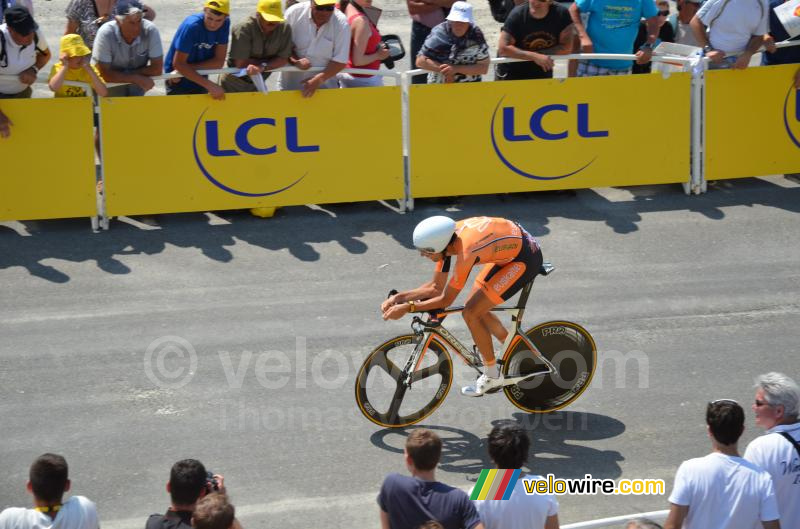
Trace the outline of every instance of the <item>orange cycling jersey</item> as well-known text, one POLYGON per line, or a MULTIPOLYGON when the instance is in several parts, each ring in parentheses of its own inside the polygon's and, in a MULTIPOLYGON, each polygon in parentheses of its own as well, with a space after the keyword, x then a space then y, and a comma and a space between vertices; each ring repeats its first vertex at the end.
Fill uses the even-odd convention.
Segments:
POLYGON ((455 257, 455 264, 453 268, 453 274, 449 284, 460 291, 464 286, 472 268, 477 264, 496 264, 501 265, 511 262, 519 253, 525 241, 525 235, 519 225, 507 219, 488 217, 473 217, 457 222, 455 232, 457 236, 454 246, 455 256, 447 256, 437 263, 437 272, 449 272, 451 257, 455 257))

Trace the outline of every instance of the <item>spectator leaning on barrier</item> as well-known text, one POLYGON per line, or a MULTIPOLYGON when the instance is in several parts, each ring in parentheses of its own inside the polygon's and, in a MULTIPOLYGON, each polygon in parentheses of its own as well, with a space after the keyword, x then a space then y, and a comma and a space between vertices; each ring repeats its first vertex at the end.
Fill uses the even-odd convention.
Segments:
MULTIPOLYGON (((90 49, 93 47, 97 32, 102 25, 113 20, 112 13, 116 0, 70 0, 66 10, 67 23, 64 34, 78 33, 90 49)), ((143 3, 143 14, 145 19, 152 21, 155 17, 154 9, 143 3)))
POLYGON ((34 509, 10 507, 0 512, 0 529, 99 529, 98 519, 95 504, 83 496, 73 496, 63 502, 63 494, 72 487, 68 475, 68 465, 63 456, 47 453, 38 457, 30 467, 27 489, 33 496, 34 509))
POLYGON ((171 504, 165 514, 154 514, 149 517, 146 523, 145 529, 190 529, 192 525, 192 516, 199 500, 212 493, 226 494, 223 475, 215 475, 210 477, 202 463, 194 458, 177 461, 171 468, 169 481, 166 486, 166 491, 170 494, 171 504))
POLYGON ((230 28, 229 13, 230 9, 229 0, 205 0, 203 12, 188 16, 180 25, 173 39, 165 60, 165 73, 180 73, 183 77, 175 79, 168 79, 165 83, 167 95, 203 94, 207 93, 215 99, 224 99, 224 92, 223 88, 197 72, 204 69, 219 69, 224 66, 227 53, 230 28))
POLYGON ((697 39, 691 26, 690 23, 702 3, 702 0, 678 0, 676 4, 677 8, 677 13, 673 13, 669 18, 670 25, 672 26, 675 36, 675 43, 692 46, 703 47, 697 39))
POLYGON ((13 76, 8 79, 0 78, 0 99, 25 98, 31 97, 32 91, 31 85, 35 82, 38 71, 46 65, 51 55, 46 41, 29 11, 24 7, 16 5, 4 10, 5 23, 0 26, 0 76, 13 76))
POLYGON ((691 25, 697 40, 703 48, 704 53, 711 61, 709 67, 713 69, 735 68, 744 69, 748 67, 751 58, 760 48, 768 31, 769 17, 769 6, 765 0, 707 0, 702 6, 692 20, 691 25))
POLYGON ((759 376, 756 381, 755 401, 752 408, 756 418, 756 424, 767 430, 765 434, 752 441, 745 451, 744 458, 765 469, 772 477, 783 528, 800 528, 800 420, 798 416, 800 409, 800 389, 794 380, 783 374, 773 372, 759 376))
POLYGON ((343 13, 335 8, 336 0, 313 0, 293 5, 286 12, 286 22, 291 28, 294 50, 290 63, 303 71, 311 67, 324 67, 324 71, 315 73, 295 72, 280 72, 278 85, 280 90, 295 90, 302 89, 303 96, 310 98, 318 88, 338 88, 337 75, 347 64, 351 34, 347 20, 343 13))
POLYGON ((224 74, 221 78, 221 84, 226 92, 253 92, 258 91, 250 76, 260 74, 264 80, 270 75, 270 71, 287 65, 293 49, 291 29, 284 21, 280 0, 259 0, 255 14, 233 27, 228 62, 228 66, 246 70, 247 75, 241 77, 235 74, 224 74))
POLYGON ((692 459, 683 462, 676 473, 673 491, 669 498, 671 506, 664 529, 754 529, 760 522, 765 529, 780 529, 779 514, 772 480, 765 470, 739 456, 737 442, 744 430, 744 411, 737 402, 727 399, 721 399, 709 403, 706 412, 707 431, 712 445, 712 452, 705 457, 692 459))
POLYGON ((498 64, 496 68, 496 80, 535 79, 552 78, 554 63, 551 56, 569 54, 572 49, 574 37, 574 26, 567 8, 550 0, 530 0, 530 2, 515 7, 507 17, 501 31, 498 48, 498 56, 528 60, 533 62, 498 64))
POLYGON ((378 497, 381 525, 382 529, 415 529, 431 520, 438 521, 446 529, 484 529, 478 513, 466 493, 460 489, 448 486, 435 480, 435 470, 441 456, 442 442, 438 435, 422 427, 410 432, 404 450, 405 463, 412 477, 394 473, 387 476, 383 483, 378 497))
POLYGON ((661 525, 651 520, 643 518, 628 521, 624 529, 663 529, 661 525))
POLYGON ((80 36, 76 34, 68 34, 61 37, 59 56, 60 62, 55 63, 52 67, 48 84, 51 90, 55 93, 55 97, 82 97, 86 95, 86 91, 83 87, 64 85, 65 80, 90 84, 97 95, 104 96, 108 95, 108 90, 99 73, 96 66, 91 65, 91 51, 85 44, 80 36))
MULTIPOLYGON (((655 47, 662 42, 675 42, 674 28, 667 22, 670 14, 670 6, 668 0, 657 0, 658 16, 657 15, 658 25, 658 36, 652 47, 655 47)), ((647 24, 642 20, 639 25, 639 30, 633 48, 634 52, 647 42, 647 24)), ((652 63, 649 61, 643 64, 634 63, 631 71, 635 74, 651 73, 652 63)))
POLYGON ((446 20, 433 29, 417 55, 416 66, 429 71, 427 83, 476 82, 481 81, 481 76, 487 73, 490 62, 489 50, 482 32, 474 23, 472 6, 464 1, 457 1, 452 6, 446 20))
MULTIPOLYGON (((559 529, 558 510, 558 503, 553 495, 545 494, 527 495, 523 481, 519 480, 513 487, 513 492, 508 500, 478 500, 474 502, 485 529, 559 529)), ((490 458, 498 469, 520 469, 527 460, 530 443, 529 437, 519 424, 507 421, 495 426, 488 435, 488 450, 490 458)), ((524 479, 544 480, 543 476, 527 475, 524 479)))
MULTIPOLYGON (((654 0, 578 0, 569 8, 580 42, 580 48, 583 53, 630 54, 638 31, 640 18, 645 18, 647 26, 647 40, 635 54, 637 63, 643 64, 651 60, 652 50, 658 34, 658 11, 654 0), (582 12, 590 15, 586 26, 581 18, 582 12)), ((599 59, 594 59, 587 61, 579 61, 577 76, 625 75, 631 73, 631 64, 627 61, 599 59)))
POLYGON ((109 96, 140 96, 155 86, 151 77, 161 75, 163 68, 163 50, 158 30, 152 22, 143 18, 143 5, 137 0, 118 0, 114 10, 115 20, 102 26, 98 32, 93 50, 93 60, 101 73, 102 78, 108 83, 129 83, 121 86, 109 88, 109 96))
MULTIPOLYGON (((351 36, 350 51, 347 68, 353 68, 378 70, 382 60, 386 59, 390 54, 389 50, 382 44, 381 35, 376 26, 368 17, 363 6, 372 6, 372 0, 340 0, 339 5, 346 17, 351 29, 351 36)), ((379 86, 383 86, 383 79, 380 75, 353 74, 343 72, 338 74, 339 86, 343 88, 379 86)))
POLYGON ((0 139, 2 139, 10 137, 10 129, 13 123, 0 109, 0 139))
MULTIPOLYGON (((412 70, 416 65, 416 58, 424 43, 434 27, 444 22, 450 8, 455 0, 406 0, 408 11, 412 19, 410 50, 410 61, 412 70)), ((425 84, 427 81, 427 77, 423 75, 418 75, 413 77, 411 82, 415 84, 425 84)))
POLYGON ((191 521, 193 529, 235 529, 240 527, 235 518, 235 509, 225 494, 215 492, 205 496, 198 501, 192 515, 191 521))

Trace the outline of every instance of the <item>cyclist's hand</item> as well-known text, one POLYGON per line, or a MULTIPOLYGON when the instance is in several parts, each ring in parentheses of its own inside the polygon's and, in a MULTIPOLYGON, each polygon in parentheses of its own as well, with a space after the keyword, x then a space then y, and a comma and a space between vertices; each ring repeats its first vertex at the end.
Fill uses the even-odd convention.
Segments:
POLYGON ((383 320, 395 320, 399 319, 408 313, 409 307, 405 304, 397 304, 392 306, 387 310, 383 312, 383 320))
POLYGON ((391 307, 397 304, 397 295, 392 295, 394 296, 391 296, 381 304, 381 312, 384 313, 391 307))

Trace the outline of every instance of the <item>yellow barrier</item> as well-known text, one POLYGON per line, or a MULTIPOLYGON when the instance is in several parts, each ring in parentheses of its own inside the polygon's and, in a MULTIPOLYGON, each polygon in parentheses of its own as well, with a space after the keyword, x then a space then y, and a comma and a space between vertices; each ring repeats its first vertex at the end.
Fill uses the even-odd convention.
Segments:
POLYGON ((716 180, 774 174, 800 172, 800 108, 798 104, 798 92, 792 87, 797 65, 782 65, 734 70, 712 71, 706 74, 706 180, 716 180))
POLYGON ((0 156, 2 171, 0 178, 0 220, 21 220, 96 216, 94 148, 93 143, 92 102, 88 97, 63 99, 2 100, 2 110, 13 122, 10 138, 0 139, 0 156))
POLYGON ((676 73, 666 79, 656 75, 483 83, 472 83, 457 85, 412 86, 410 93, 411 139, 411 189, 413 197, 422 197, 689 182, 690 116, 690 73, 676 73))
POLYGON ((360 201, 395 198, 402 199, 404 192, 402 156, 400 88, 396 87, 318 91, 312 98, 303 99, 299 91, 270 93, 228 94, 224 101, 215 101, 207 96, 187 96, 123 98, 106 98, 101 101, 101 121, 106 187, 107 213, 111 216, 360 201))

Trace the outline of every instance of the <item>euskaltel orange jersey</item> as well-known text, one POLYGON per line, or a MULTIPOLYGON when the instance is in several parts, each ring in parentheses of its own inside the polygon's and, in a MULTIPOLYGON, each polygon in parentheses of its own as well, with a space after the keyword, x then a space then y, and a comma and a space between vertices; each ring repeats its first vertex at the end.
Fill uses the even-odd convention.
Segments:
POLYGON ((517 224, 504 218, 486 217, 473 217, 456 222, 456 232, 457 238, 454 244, 455 255, 446 257, 437 263, 437 272, 449 272, 451 257, 456 258, 452 276, 449 284, 460 291, 464 286, 472 268, 478 264, 494 264, 503 265, 514 259, 520 251, 524 242, 524 237, 521 229, 517 224))

